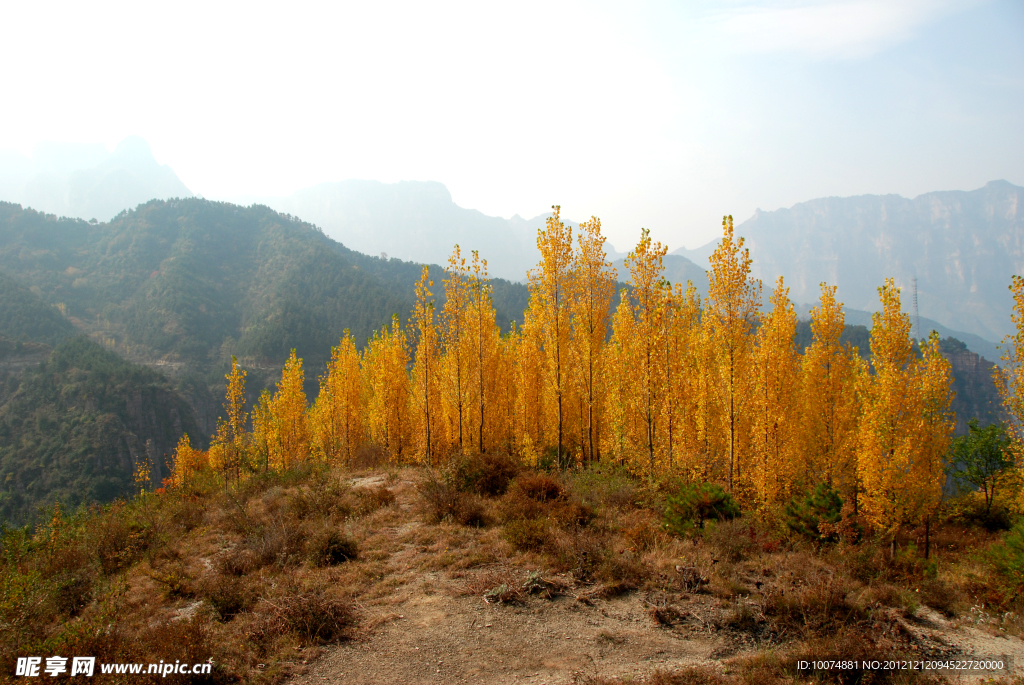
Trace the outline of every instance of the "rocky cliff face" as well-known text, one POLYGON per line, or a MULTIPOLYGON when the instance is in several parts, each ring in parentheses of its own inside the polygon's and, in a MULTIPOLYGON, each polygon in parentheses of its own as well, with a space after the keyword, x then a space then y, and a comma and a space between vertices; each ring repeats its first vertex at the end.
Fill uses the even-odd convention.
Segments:
POLYGON ((982 426, 1006 419, 1000 398, 993 381, 992 374, 995 365, 979 355, 966 350, 943 354, 950 363, 954 377, 953 388, 955 395, 951 406, 957 417, 955 435, 963 435, 968 432, 967 423, 970 418, 978 418, 982 426))
MULTIPOLYGON (((928 193, 909 200, 896 195, 814 199, 786 209, 758 213, 737 227, 737 234, 746 238, 753 260, 754 275, 769 284, 782 274, 795 302, 813 302, 820 296, 820 281, 838 285, 838 297, 848 308, 878 310, 877 288, 890 276, 903 288, 903 310, 912 311, 913 278, 917 279, 920 315, 937 321, 950 328, 976 334, 994 342, 1011 331, 1012 298, 1008 289, 1012 274, 1024 274, 1024 218, 1020 205, 1024 189, 1003 181, 995 181, 976 191, 949 191, 928 193)), ((706 247, 684 253, 699 263, 711 252, 706 247)))

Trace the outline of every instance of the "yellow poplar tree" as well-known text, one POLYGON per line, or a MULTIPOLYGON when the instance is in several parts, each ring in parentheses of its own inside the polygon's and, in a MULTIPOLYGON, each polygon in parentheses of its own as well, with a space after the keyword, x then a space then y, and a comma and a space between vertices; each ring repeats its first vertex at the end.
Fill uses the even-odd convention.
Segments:
POLYGON ((437 434, 438 415, 441 413, 438 378, 439 354, 439 337, 434 321, 434 297, 429 288, 433 287, 433 282, 429 277, 429 267, 424 265, 420 279, 416 285, 416 301, 410 323, 416 341, 413 372, 414 397, 412 402, 416 408, 417 433, 423 456, 428 466, 433 465, 435 448, 438 441, 437 434))
POLYGON ((754 358, 754 391, 751 398, 752 428, 751 442, 752 460, 751 467, 757 504, 765 515, 791 496, 800 453, 798 439, 799 414, 797 401, 799 360, 795 345, 797 318, 781 275, 774 289, 771 300, 773 307, 757 331, 754 358))
POLYGON ((477 450, 482 453, 486 448, 485 427, 488 423, 488 402, 494 398, 493 378, 496 370, 498 340, 500 335, 496 321, 487 271, 487 261, 480 259, 478 251, 473 250, 468 292, 469 296, 467 304, 468 339, 472 354, 472 367, 475 383, 476 406, 477 450))
POLYGON ((571 300, 572 339, 571 344, 576 370, 574 375, 577 380, 586 415, 582 427, 585 443, 584 461, 599 461, 600 440, 600 406, 603 393, 604 351, 609 325, 611 301, 615 293, 616 271, 606 259, 605 237, 601 235, 600 219, 593 217, 579 226, 578 246, 573 265, 575 275, 571 300))
POLYGON ((839 342, 846 323, 842 303, 835 301, 836 287, 821 283, 821 302, 811 310, 812 344, 806 348, 802 362, 802 384, 804 432, 807 461, 807 485, 822 481, 839 490, 845 498, 852 498, 855 506, 857 497, 856 454, 860 410, 856 386, 860 365, 857 349, 839 342))
MULTIPOLYGON (((1014 275, 1009 286, 1014 300, 1013 312, 1011 318, 1017 332, 1005 337, 1001 346, 1003 367, 994 366, 992 370, 993 379, 1003 401, 1004 407, 1010 418, 1007 424, 1007 429, 1012 437, 1018 473, 1024 472, 1024 278, 1014 275)), ((1024 509, 1024 490, 1021 490, 1022 499, 1018 503, 1019 508, 1024 509)))
POLYGON ((732 492, 735 482, 741 478, 740 443, 745 439, 746 402, 749 395, 749 371, 752 349, 752 333, 758 318, 758 311, 761 301, 761 284, 750 279, 751 261, 748 249, 743 248, 744 238, 734 238, 733 220, 731 215, 723 219, 723 239, 712 255, 709 275, 708 312, 713 333, 712 342, 718 358, 716 388, 722 412, 728 452, 728 466, 727 487, 732 492))
POLYGON ((556 453, 559 467, 563 467, 564 453, 565 394, 569 384, 569 357, 570 313, 569 301, 573 285, 572 261, 573 257, 572 230, 560 221, 560 206, 555 205, 544 230, 538 229, 537 246, 541 254, 541 260, 536 269, 529 271, 530 303, 528 314, 535 322, 542 352, 545 384, 554 401, 552 408, 555 414, 556 453))
POLYGON ((706 404, 706 388, 702 380, 701 353, 702 349, 700 297, 691 280, 684 290, 680 284, 675 284, 666 319, 666 396, 664 424, 668 432, 670 468, 678 468, 686 480, 708 480, 703 455, 707 452, 701 441, 700 415, 706 404))
POLYGON ((253 431, 250 437, 254 460, 254 465, 258 470, 262 464, 262 471, 267 472, 271 467, 272 456, 278 453, 275 447, 278 443, 279 427, 272 410, 273 397, 268 389, 264 389, 252 414, 253 424, 253 431))
POLYGON ((899 292, 891 278, 879 290, 883 311, 873 315, 871 342, 873 374, 863 374, 861 381, 862 413, 858 473, 863 487, 862 510, 870 522, 894 541, 903 524, 927 522, 939 500, 943 478, 942 458, 948 446, 950 426, 949 404, 951 400, 949 365, 939 352, 937 336, 933 336, 920 363, 913 358, 909 316, 901 312, 899 292))
POLYGON ((193 481, 197 473, 207 466, 206 453, 192 448, 188 434, 183 434, 178 443, 173 455, 173 464, 170 479, 171 484, 175 487, 184 487, 193 481))
POLYGON ((236 480, 240 477, 241 470, 245 464, 247 435, 245 429, 247 415, 244 410, 245 398, 245 382, 246 372, 240 369, 236 358, 231 356, 231 370, 225 377, 227 381, 225 400, 223 407, 227 416, 218 421, 218 429, 211 445, 211 454, 217 467, 226 473, 233 473, 236 480))
POLYGON ((955 424, 955 416, 951 409, 953 396, 951 364, 941 353, 938 332, 932 331, 927 342, 922 347, 923 357, 917 364, 917 375, 922 396, 923 419, 917 443, 918 451, 913 482, 921 484, 914 490, 918 498, 913 522, 918 523, 924 522, 926 526, 926 540, 925 557, 929 557, 930 533, 930 523, 940 505, 952 435, 955 424))
POLYGON ((296 350, 292 349, 282 371, 281 381, 277 385, 278 389, 269 405, 275 428, 274 440, 269 447, 269 462, 272 468, 281 471, 287 470, 308 460, 310 445, 309 427, 307 421, 307 400, 304 390, 304 372, 301 359, 297 358, 296 350))
POLYGON ((367 408, 367 429, 370 437, 396 460, 400 460, 408 440, 409 424, 408 416, 409 398, 409 377, 407 371, 409 356, 405 333, 400 330, 398 318, 395 314, 389 331, 387 326, 373 336, 363 356, 363 372, 368 393, 367 408))
POLYGON ((648 230, 643 228, 641 239, 635 249, 626 257, 625 264, 631 275, 632 292, 627 297, 623 297, 615 316, 615 336, 624 366, 619 370, 629 374, 621 388, 627 399, 626 405, 635 414, 632 422, 627 417, 627 424, 639 425, 642 433, 634 436, 634 444, 641 444, 648 462, 647 467, 649 475, 655 474, 657 422, 665 398, 666 382, 663 353, 665 334, 664 319, 666 312, 667 290, 661 276, 667 247, 652 241, 648 230))
POLYGON ((329 464, 351 463, 354 452, 362 441, 361 393, 362 389, 359 364, 359 355, 351 333, 346 330, 338 345, 333 347, 326 374, 320 378, 320 390, 311 412, 315 450, 319 457, 329 464))
POLYGON ((469 301, 468 266, 457 244, 450 258, 444 281, 445 301, 441 315, 444 350, 441 365, 443 382, 442 387, 448 410, 450 425, 455 429, 459 453, 464 452, 466 445, 466 413, 472 381, 471 374, 472 351, 467 333, 468 325, 467 316, 469 301))

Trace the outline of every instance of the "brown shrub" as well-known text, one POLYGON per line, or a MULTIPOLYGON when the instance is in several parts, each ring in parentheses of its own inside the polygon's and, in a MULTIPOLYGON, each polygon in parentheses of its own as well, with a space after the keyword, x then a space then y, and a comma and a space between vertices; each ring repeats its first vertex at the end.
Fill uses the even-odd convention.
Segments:
POLYGON ((57 610, 62 614, 73 617, 78 615, 92 600, 95 576, 90 569, 73 569, 52 578, 56 587, 54 598, 57 610))
POLYGON ((446 475, 457 488, 464 491, 492 497, 504 494, 512 481, 520 471, 520 466, 510 455, 498 453, 480 453, 480 454, 457 457, 450 462, 446 469, 446 475))
POLYGON ((596 512, 588 505, 575 501, 556 501, 554 505, 550 507, 549 517, 554 524, 567 529, 586 526, 596 517, 596 512))
POLYGON ((357 488, 354 493, 357 501, 356 512, 360 515, 367 515, 381 508, 389 506, 395 503, 396 497, 394 493, 383 485, 370 488, 357 488))
POLYGON ((961 613, 969 607, 968 598, 961 588, 943 580, 931 579, 921 583, 920 590, 921 602, 942 613, 949 619, 961 613))
POLYGON ((758 539, 758 532, 753 523, 739 519, 732 520, 718 522, 707 528, 704 535, 706 540, 717 552, 718 559, 735 563, 743 560, 761 551, 758 539))
POLYGON ((652 574, 651 568, 637 555, 627 550, 618 553, 610 552, 605 554, 598 567, 595 575, 598 579, 610 584, 618 584, 631 589, 639 588, 652 574))
POLYGON ((503 536, 517 551, 537 551, 544 547, 549 538, 548 525, 544 519, 519 519, 512 521, 506 525, 503 531, 503 536))
POLYGON ((545 545, 555 558, 556 565, 559 570, 571 572, 576 580, 590 580, 594 575, 595 571, 604 558, 606 541, 599 533, 589 528, 576 527, 571 529, 551 530, 545 545))
POLYGON ((486 508, 480 497, 475 495, 470 495, 461 499, 460 505, 454 516, 454 520, 461 525, 480 528, 489 524, 489 518, 486 508))
POLYGON ((541 473, 531 472, 518 476, 512 486, 512 490, 519 492, 526 497, 539 502, 552 502, 562 496, 563 490, 561 484, 551 476, 541 473))
POLYGON ((519 489, 514 486, 499 500, 497 508, 499 518, 503 524, 518 520, 543 518, 549 513, 550 506, 527 496, 519 489))
POLYGON ((657 546, 661 543, 667 542, 667 536, 658 524, 648 515, 634 522, 625 529, 623 533, 631 548, 638 552, 644 552, 657 546))
POLYGON ((837 631, 867 618, 865 613, 859 606, 847 600, 849 589, 843 581, 831 574, 812 568, 805 576, 794 578, 789 587, 782 587, 765 593, 762 602, 762 611, 771 622, 774 632, 792 634, 796 632, 810 635, 837 631))
POLYGON ((273 563, 281 567, 300 564, 307 531, 299 524, 289 518, 275 517, 265 525, 261 525, 245 539, 244 546, 253 554, 249 558, 256 569, 273 563))
POLYGON ((331 595, 326 585, 318 583, 304 587, 294 584, 284 588, 282 592, 271 599, 261 599, 253 610, 255 621, 249 635, 259 644, 268 644, 284 633, 291 633, 307 644, 326 643, 350 638, 356 619, 355 611, 349 603, 331 595))
POLYGON ((317 566, 323 567, 336 565, 348 561, 355 560, 358 556, 358 547, 355 540, 342 534, 340 531, 332 529, 324 529, 310 537, 307 543, 306 552, 310 562, 317 566))
POLYGON ((324 475, 313 479, 308 486, 300 488, 288 500, 287 506, 289 513, 300 519, 324 519, 334 517, 346 517, 352 512, 353 508, 351 493, 347 487, 324 475))
POLYGON ((128 566, 139 558, 148 547, 151 540, 150 531, 136 522, 126 520, 122 506, 116 504, 109 513, 97 519, 91 534, 93 546, 104 574, 110 575, 128 566))
POLYGON ((457 520, 470 496, 462 491, 446 478, 440 477, 436 472, 428 471, 427 476, 418 486, 418 491, 427 522, 436 524, 446 520, 457 520))
POLYGON ((202 580, 199 586, 199 594, 209 602, 221 620, 227 621, 239 614, 248 610, 256 603, 258 596, 257 582, 247 578, 242 578, 218 576, 210 576, 202 580))

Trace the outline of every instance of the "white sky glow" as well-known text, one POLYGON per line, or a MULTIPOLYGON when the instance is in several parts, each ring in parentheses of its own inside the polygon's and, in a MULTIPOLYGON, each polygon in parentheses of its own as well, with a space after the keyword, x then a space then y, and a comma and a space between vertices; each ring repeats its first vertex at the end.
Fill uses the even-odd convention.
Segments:
POLYGON ((716 237, 723 213, 745 219, 758 207, 768 210, 825 195, 972 189, 998 177, 1024 185, 1024 8, 1015 0, 842 0, 831 2, 601 3, 259 3, 8 3, 5 37, 0 44, 0 73, 7 97, 0 111, 0 147, 29 153, 42 141, 102 142, 110 149, 128 135, 141 135, 192 191, 217 200, 283 195, 316 183, 350 178, 441 181, 458 204, 493 215, 538 215, 557 202, 574 221, 597 214, 619 250, 633 245, 643 225, 671 247, 694 247, 716 237))

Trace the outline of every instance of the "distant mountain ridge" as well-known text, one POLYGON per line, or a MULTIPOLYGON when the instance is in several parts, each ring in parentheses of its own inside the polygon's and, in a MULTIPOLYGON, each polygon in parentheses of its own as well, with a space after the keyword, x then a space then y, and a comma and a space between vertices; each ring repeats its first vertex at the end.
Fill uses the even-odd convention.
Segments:
MULTIPOLYGON (((781 273, 795 302, 817 301, 822 281, 838 286, 837 296, 848 308, 873 311, 878 309, 877 287, 889 276, 903 289, 902 302, 905 311, 913 312, 913 280, 916 276, 920 315, 961 331, 968 331, 994 342, 1012 331, 1012 298, 1008 289, 1013 274, 1024 274, 1024 216, 1020 208, 1023 189, 1004 181, 994 181, 975 191, 945 191, 926 193, 910 200, 897 195, 820 198, 771 212, 759 212, 736 227, 736 234, 745 238, 753 260, 753 275, 770 284, 781 273)), ((693 250, 680 249, 674 252, 706 268, 717 241, 693 250)))
MULTIPOLYGON (((297 216, 324 229, 325 233, 353 250, 372 255, 384 254, 408 261, 446 265, 454 245, 458 244, 466 256, 474 249, 487 259, 490 275, 512 281, 524 282, 528 270, 536 267, 540 257, 536 245, 537 229, 544 229, 549 213, 525 219, 517 215, 510 219, 488 216, 479 211, 458 206, 445 186, 440 182, 404 181, 391 184, 367 180, 347 180, 321 184, 300 190, 287 197, 257 199, 275 210, 297 216)), ((606 243, 611 260, 625 256, 606 243)), ((563 218, 563 222, 575 230, 579 225, 563 218)))
POLYGON ((147 142, 141 138, 131 137, 121 142, 111 154, 102 145, 48 144, 39 146, 31 158, 8 152, 0 152, 0 200, 29 206, 46 213, 89 220, 108 221, 121 212, 153 199, 185 198, 194 196, 169 166, 159 164, 154 158, 147 142))

